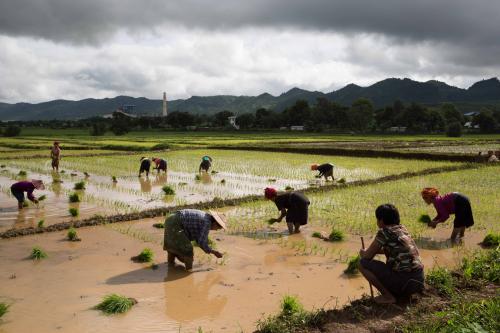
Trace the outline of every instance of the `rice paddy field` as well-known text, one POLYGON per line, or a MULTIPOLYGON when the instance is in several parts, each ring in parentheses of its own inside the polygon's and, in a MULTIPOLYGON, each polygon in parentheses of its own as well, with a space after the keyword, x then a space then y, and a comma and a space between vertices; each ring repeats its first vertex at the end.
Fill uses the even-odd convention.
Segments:
POLYGON ((28 130, 22 138, 0 139, 0 235, 13 229, 29 235, 0 239, 0 303, 7 304, 9 309, 0 319, 0 332, 103 332, 118 331, 151 332, 253 332, 258 320, 276 312, 284 295, 296 295, 308 309, 339 307, 369 292, 368 285, 360 275, 347 276, 344 272, 348 260, 360 250, 360 235, 369 243, 377 230, 374 210, 381 203, 393 203, 399 208, 402 222, 417 241, 426 268, 454 266, 463 256, 476 250, 486 233, 500 233, 500 164, 454 162, 447 160, 424 160, 255 151, 244 149, 246 145, 279 145, 321 147, 335 145, 355 149, 402 149, 407 143, 415 150, 438 146, 445 150, 458 147, 456 154, 474 154, 476 149, 495 149, 500 137, 471 136, 458 139, 410 137, 368 137, 267 133, 240 135, 233 133, 194 133, 188 137, 183 133, 136 133, 122 137, 91 138, 78 130, 51 132, 41 129, 28 130), (165 210, 149 218, 141 218, 141 213, 166 208, 170 211, 184 205, 203 208, 214 203, 229 218, 228 231, 211 232, 210 237, 224 257, 217 259, 196 248, 193 272, 186 272, 181 264, 168 268, 163 248, 163 229, 155 227, 165 221, 165 210), (420 198, 420 189, 429 186, 438 187, 442 193, 458 191, 470 197, 476 225, 467 230, 464 244, 453 247, 449 242, 452 219, 432 230, 417 219, 423 214, 434 216, 435 211, 420 198), (262 198, 263 188, 271 186, 283 191, 294 189, 304 191, 310 201, 309 222, 299 234, 289 235, 285 223, 268 224, 269 219, 280 215, 275 204, 262 198), (20 212, 9 186, 20 179, 42 179, 47 188, 34 194, 47 197, 37 205, 30 203, 20 212), (166 158, 169 172, 138 177, 139 159, 143 156, 166 158), (124 295, 123 308, 126 313, 106 315, 94 307, 110 294, 124 295), (60 140, 64 149, 59 173, 51 171, 48 149, 54 139, 60 140), (334 182, 316 178, 310 163, 334 163, 334 182), (203 154, 213 157, 212 170, 199 174, 198 167, 203 154), (329 235, 333 228, 342 236, 339 242, 329 242, 313 236, 318 233, 329 235), (78 228, 80 220, 98 218, 109 223, 78 228), (147 248, 151 261, 140 263, 130 259, 147 248), (138 214, 136 219, 117 223, 114 218, 125 214, 138 214), (223 206, 227 199, 246 199, 229 205, 223 206), (68 226, 73 226, 71 239, 80 241, 69 241, 68 226), (230 147, 234 150, 209 148, 214 146, 230 147), (165 195, 164 186, 174 191, 165 195))

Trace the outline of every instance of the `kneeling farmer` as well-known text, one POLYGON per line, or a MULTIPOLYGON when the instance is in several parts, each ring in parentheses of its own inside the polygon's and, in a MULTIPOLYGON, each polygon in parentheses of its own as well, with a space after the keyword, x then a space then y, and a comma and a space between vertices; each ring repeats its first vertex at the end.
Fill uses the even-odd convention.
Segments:
POLYGON ((395 303, 397 297, 410 295, 422 290, 424 285, 424 278, 423 265, 420 258, 418 249, 414 241, 404 226, 400 225, 400 219, 398 210, 393 204, 385 204, 378 207, 375 212, 378 227, 380 228, 376 235, 375 239, 370 246, 366 250, 360 249, 360 271, 369 282, 378 289, 381 295, 375 298, 375 302, 383 304, 395 303), (386 263, 373 259, 376 254, 382 254, 386 254, 386 263))
POLYGON ((330 163, 327 163, 319 165, 317 164, 312 164, 311 166, 311 170, 314 171, 319 171, 319 174, 315 177, 319 178, 324 177, 327 182, 329 176, 330 177, 331 177, 333 182, 334 180, 333 171, 334 165, 330 163))
POLYGON ((265 198, 273 201, 281 212, 281 215, 276 219, 272 219, 273 222, 280 222, 286 215, 287 226, 290 234, 300 232, 300 226, 308 223, 308 207, 310 202, 306 196, 300 192, 294 192, 296 191, 282 193, 278 194, 274 188, 265 188, 265 198))
POLYGON ((35 203, 38 203, 38 200, 34 197, 33 192, 36 189, 44 191, 45 187, 42 180, 34 179, 30 181, 21 181, 14 183, 11 187, 11 192, 18 201, 18 209, 22 209, 25 198, 23 193, 26 192, 29 200, 35 203))
POLYGON ((165 171, 163 172, 167 173, 167 161, 165 160, 166 159, 153 157, 152 159, 155 164, 155 170, 156 168, 158 175, 160 172, 161 171, 165 171))
POLYGON ((202 157, 202 160, 199 167, 199 172, 200 174, 202 170, 206 172, 208 172, 210 168, 213 161, 211 157, 206 155, 202 157))
POLYGON ((142 157, 140 160, 140 165, 139 176, 138 174, 139 178, 143 172, 145 172, 147 177, 149 176, 149 173, 151 165, 151 161, 146 157, 142 157))
POLYGON ((223 256, 220 252, 210 248, 208 244, 208 235, 210 230, 226 229, 226 222, 224 216, 214 211, 205 212, 200 210, 190 209, 184 209, 176 212, 168 217, 165 223, 164 240, 164 249, 168 254, 168 264, 173 265, 176 258, 185 264, 186 271, 192 269, 194 255, 193 246, 191 241, 196 241, 201 249, 208 254, 212 254, 219 258, 223 256))

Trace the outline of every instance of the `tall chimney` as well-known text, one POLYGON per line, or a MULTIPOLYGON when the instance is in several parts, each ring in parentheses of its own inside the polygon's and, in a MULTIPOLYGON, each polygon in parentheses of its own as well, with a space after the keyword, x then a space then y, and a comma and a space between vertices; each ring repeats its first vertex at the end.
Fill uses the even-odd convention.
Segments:
POLYGON ((166 92, 163 92, 163 116, 166 117, 167 115, 167 105, 166 92))

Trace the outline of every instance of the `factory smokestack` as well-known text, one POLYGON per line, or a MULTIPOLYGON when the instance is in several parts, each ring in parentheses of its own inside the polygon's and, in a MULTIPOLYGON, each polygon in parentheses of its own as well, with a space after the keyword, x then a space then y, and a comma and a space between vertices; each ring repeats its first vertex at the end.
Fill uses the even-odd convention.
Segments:
POLYGON ((167 115, 167 105, 166 92, 163 92, 163 114, 162 112, 163 117, 166 117, 167 115))

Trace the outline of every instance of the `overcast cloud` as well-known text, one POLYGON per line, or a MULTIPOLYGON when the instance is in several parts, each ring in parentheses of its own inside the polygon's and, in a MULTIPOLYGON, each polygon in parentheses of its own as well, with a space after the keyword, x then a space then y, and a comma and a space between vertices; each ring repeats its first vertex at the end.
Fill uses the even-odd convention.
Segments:
POLYGON ((98 98, 124 95, 160 98, 163 90, 167 91, 169 99, 184 98, 194 95, 214 95, 218 94, 255 95, 265 92, 279 94, 295 86, 310 90, 331 91, 352 82, 361 85, 368 85, 387 77, 409 77, 416 80, 438 79, 464 88, 478 80, 500 75, 500 0, 420 0, 412 1, 390 0, 308 0, 256 0, 244 2, 231 0, 208 1, 122 0, 2 0, 0 4, 0 102, 37 102, 61 98, 66 99, 98 98))

